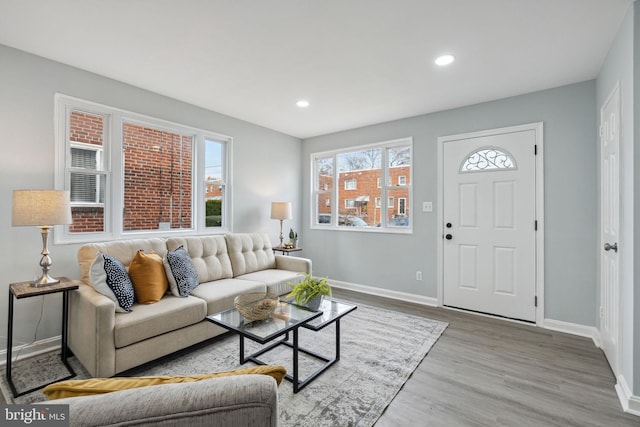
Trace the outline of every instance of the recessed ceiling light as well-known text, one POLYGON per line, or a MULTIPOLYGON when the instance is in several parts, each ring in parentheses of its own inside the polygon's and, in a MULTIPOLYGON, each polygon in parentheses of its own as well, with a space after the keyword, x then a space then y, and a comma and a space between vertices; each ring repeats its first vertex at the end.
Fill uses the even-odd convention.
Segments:
POLYGON ((445 55, 439 56, 435 61, 436 64, 440 66, 445 66, 450 64, 454 62, 455 58, 453 55, 447 54, 445 55))
POLYGON ((298 100, 296 103, 297 106, 301 108, 305 108, 309 107, 310 103, 306 100, 298 100))

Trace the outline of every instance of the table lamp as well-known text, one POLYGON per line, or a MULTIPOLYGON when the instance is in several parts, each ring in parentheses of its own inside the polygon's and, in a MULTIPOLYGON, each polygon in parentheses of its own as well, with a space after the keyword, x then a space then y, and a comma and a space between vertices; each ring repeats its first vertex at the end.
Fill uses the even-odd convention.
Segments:
POLYGON ((282 247, 283 241, 283 220, 292 218, 292 210, 290 202, 272 202, 271 209, 271 218, 276 219, 280 221, 280 233, 279 237, 280 241, 280 247, 282 247))
POLYGON ((58 279, 52 278, 48 273, 52 264, 47 244, 48 234, 53 225, 72 224, 72 218, 70 204, 70 196, 68 191, 46 190, 15 190, 13 194, 12 219, 12 226, 38 226, 41 230, 43 245, 40 264, 42 268, 42 275, 31 284, 35 287, 39 287, 59 283, 58 279))

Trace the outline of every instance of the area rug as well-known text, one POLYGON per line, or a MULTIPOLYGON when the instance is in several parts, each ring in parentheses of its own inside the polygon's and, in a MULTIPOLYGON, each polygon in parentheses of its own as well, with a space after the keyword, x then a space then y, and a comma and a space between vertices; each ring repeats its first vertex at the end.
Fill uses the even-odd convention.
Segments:
MULTIPOLYGON (((292 384, 286 380, 279 386, 279 420, 281 426, 370 426, 374 424, 446 328, 446 323, 379 308, 359 304, 357 309, 341 320, 341 359, 297 394, 292 393, 292 384)), ((127 372, 126 376, 161 375, 186 375, 234 369, 239 367, 239 336, 228 334, 215 341, 196 346, 127 372)), ((36 357, 15 362, 12 369, 14 382, 20 390, 64 376, 65 370, 59 359, 59 354, 48 353, 36 357)), ((299 337, 300 345, 324 355, 333 357, 335 346, 335 326, 331 325, 316 333, 301 327, 299 337)), ((292 372, 292 352, 288 347, 280 346, 260 358, 267 363, 282 365, 292 372)), ((0 387, 8 403, 29 403, 46 399, 40 390, 15 399, 10 397, 9 387, 3 374, 0 387)), ((317 368, 317 360, 301 355, 300 377, 304 378, 317 368)), ((90 377, 73 356, 69 361, 78 374, 77 379, 90 377)), ((256 344, 245 339, 247 354, 261 348, 256 344)))

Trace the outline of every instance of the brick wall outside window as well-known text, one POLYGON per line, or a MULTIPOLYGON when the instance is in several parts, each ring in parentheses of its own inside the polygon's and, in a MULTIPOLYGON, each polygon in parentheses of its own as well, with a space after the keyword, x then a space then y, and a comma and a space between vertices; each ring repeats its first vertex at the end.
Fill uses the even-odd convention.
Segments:
POLYGON ((125 158, 123 231, 157 230, 160 223, 170 223, 171 228, 191 228, 192 178, 192 156, 193 138, 188 135, 181 135, 125 122, 123 133, 124 160, 125 158))

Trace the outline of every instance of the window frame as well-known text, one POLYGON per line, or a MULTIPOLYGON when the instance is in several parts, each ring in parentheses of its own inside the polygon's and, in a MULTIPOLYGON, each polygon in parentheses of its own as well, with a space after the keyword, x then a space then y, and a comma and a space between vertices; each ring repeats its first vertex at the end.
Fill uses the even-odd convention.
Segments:
POLYGON ((104 138, 102 147, 103 169, 96 173, 105 174, 104 221, 104 228, 103 232, 69 233, 69 226, 55 226, 54 244, 96 242, 123 239, 211 234, 223 234, 232 230, 232 215, 233 197, 231 189, 232 185, 232 160, 233 138, 215 132, 173 122, 57 93, 55 93, 55 138, 56 154, 54 187, 59 190, 70 190, 70 162, 69 119, 71 111, 79 111, 104 117, 104 138), (124 182, 123 128, 125 123, 147 126, 167 131, 193 135, 191 190, 192 221, 189 229, 149 230, 125 231, 123 226, 124 182), (222 167, 224 188, 223 218, 222 227, 206 227, 205 220, 205 143, 207 139, 223 143, 222 167))
MULTIPOLYGON (((388 196, 388 191, 399 188, 390 182, 391 176, 388 155, 388 149, 393 148, 405 147, 409 148, 409 163, 408 184, 402 185, 402 189, 408 192, 407 198, 410 202, 413 198, 413 137, 407 137, 398 139, 357 146, 352 146, 341 149, 321 152, 311 152, 310 157, 310 170, 311 178, 309 219, 310 229, 352 232, 388 233, 401 234, 413 234, 413 220, 410 216, 408 227, 393 227, 388 225, 389 218, 387 212, 394 207, 388 207, 389 198, 394 196, 388 196), (330 223, 318 223, 317 218, 319 210, 318 199, 320 194, 330 194, 331 206, 339 206, 333 201, 338 201, 339 191, 339 186, 334 185, 330 191, 319 191, 318 161, 324 159, 331 158, 333 163, 333 182, 339 183, 338 156, 342 154, 368 150, 381 149, 381 176, 376 181, 381 190, 379 196, 381 206, 374 207, 384 213, 379 226, 359 227, 345 227, 339 225, 339 210, 332 210, 330 223), (384 181, 388 185, 381 185, 384 181)), ((412 217, 414 210, 406 206, 412 217)))

